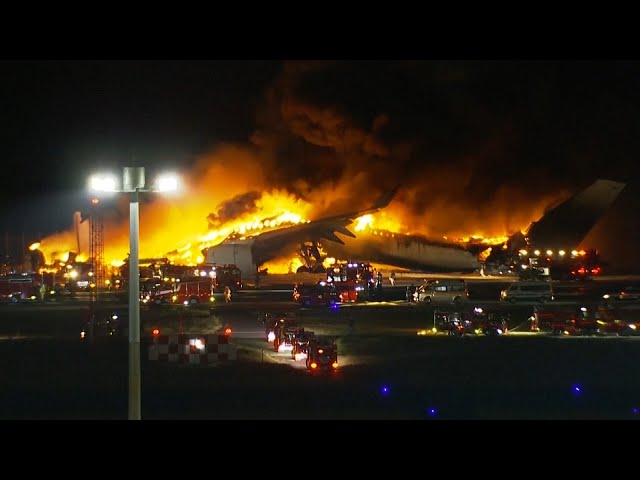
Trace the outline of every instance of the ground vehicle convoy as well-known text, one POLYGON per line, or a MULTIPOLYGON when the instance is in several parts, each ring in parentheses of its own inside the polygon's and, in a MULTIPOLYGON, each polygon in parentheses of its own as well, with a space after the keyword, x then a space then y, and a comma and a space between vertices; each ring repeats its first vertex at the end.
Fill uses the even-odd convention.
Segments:
POLYGON ((465 303, 469 300, 469 296, 466 281, 462 279, 436 279, 429 280, 417 289, 414 296, 417 302, 436 303, 450 303, 458 305, 465 303))
POLYGON ((336 343, 331 339, 327 337, 315 337, 308 343, 308 354, 306 360, 306 366, 309 371, 334 371, 338 369, 338 351, 336 343))
POLYGON ((501 291, 500 298, 501 301, 507 301, 512 303, 525 301, 534 302, 539 302, 543 303, 554 299, 554 292, 551 282, 542 280, 543 281, 516 281, 511 283, 508 288, 501 291))

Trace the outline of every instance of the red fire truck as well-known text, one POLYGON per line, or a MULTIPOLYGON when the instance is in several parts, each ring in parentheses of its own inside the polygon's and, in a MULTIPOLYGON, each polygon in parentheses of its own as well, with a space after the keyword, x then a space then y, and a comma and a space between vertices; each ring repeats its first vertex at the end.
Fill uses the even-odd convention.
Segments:
POLYGON ((29 301, 43 300, 46 289, 42 282, 42 276, 34 273, 14 273, 3 276, 0 276, 0 301, 4 302, 15 303, 29 301))
POLYGON ((334 284, 338 293, 341 302, 356 302, 360 296, 365 299, 368 291, 369 291, 368 284, 373 281, 373 267, 368 263, 348 261, 337 263, 327 269, 327 281, 334 284))
POLYGON ((180 279, 173 279, 176 281, 169 283, 162 281, 140 283, 145 286, 141 294, 141 298, 144 303, 151 303, 159 305, 164 303, 191 305, 213 302, 214 282, 210 276, 193 276, 180 279))
POLYGON ((232 264, 219 265, 211 264, 201 264, 194 270, 195 276, 209 277, 212 279, 215 292, 223 292, 227 286, 232 291, 236 291, 243 288, 241 271, 236 265, 232 264))

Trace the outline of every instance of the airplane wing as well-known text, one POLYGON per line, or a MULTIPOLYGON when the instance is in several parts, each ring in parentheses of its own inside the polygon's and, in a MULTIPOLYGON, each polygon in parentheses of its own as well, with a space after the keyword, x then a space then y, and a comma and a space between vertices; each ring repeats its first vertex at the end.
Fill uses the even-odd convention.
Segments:
POLYGON ((254 248, 267 248, 272 244, 275 246, 284 242, 289 243, 298 242, 326 240, 344 245, 344 241, 336 234, 341 234, 355 239, 355 235, 346 227, 354 222, 356 218, 368 214, 374 213, 386 207, 391 201, 395 195, 399 187, 399 185, 384 195, 368 208, 363 210, 348 212, 329 217, 326 217, 306 223, 263 233, 255 237, 254 248))
POLYGON ((308 242, 317 242, 325 240, 342 245, 346 244, 337 234, 353 238, 356 237, 347 227, 359 217, 363 215, 377 212, 388 205, 398 190, 399 185, 384 195, 368 208, 319 219, 302 224, 270 231, 253 236, 239 239, 230 237, 218 245, 207 248, 205 254, 206 262, 213 264, 234 263, 244 272, 254 271, 256 267, 285 253, 290 252, 292 246, 308 242))

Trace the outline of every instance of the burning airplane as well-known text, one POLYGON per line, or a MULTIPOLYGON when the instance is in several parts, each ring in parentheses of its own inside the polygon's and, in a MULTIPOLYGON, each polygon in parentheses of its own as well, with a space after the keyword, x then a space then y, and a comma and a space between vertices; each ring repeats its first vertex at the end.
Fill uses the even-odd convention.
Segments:
MULTIPOLYGON (((196 235, 185 227, 185 221, 166 222, 157 229, 147 233, 142 228, 141 257, 167 257, 171 263, 191 266, 233 264, 238 266, 247 280, 266 267, 271 274, 311 270, 313 264, 325 267, 327 258, 358 258, 381 264, 432 272, 475 272, 485 263, 489 264, 502 253, 520 250, 527 242, 550 248, 560 247, 570 251, 576 248, 592 227, 619 195, 625 184, 608 180, 597 180, 592 185, 550 210, 522 231, 490 238, 480 235, 457 238, 433 239, 427 235, 403 232, 402 224, 386 211, 398 190, 398 186, 367 208, 336 215, 325 216, 312 221, 304 218, 312 212, 312 204, 283 191, 235 195, 214 214, 208 215, 209 233, 196 235), (182 246, 169 249, 170 241, 178 241, 181 235, 185 240, 182 246)), ((126 257, 128 238, 125 224, 105 229, 105 257, 113 267, 121 267, 126 257)), ((56 241, 66 240, 70 251, 85 242, 80 239, 82 228, 76 215, 73 231, 44 239, 38 247, 49 260, 67 260, 56 241)), ((155 212, 171 211, 171 207, 161 206, 155 212)))
POLYGON ((491 261, 491 250, 513 253, 530 244, 553 248, 575 249, 603 214, 613 203, 624 188, 624 183, 601 179, 596 181, 592 185, 553 208, 524 232, 517 232, 497 243, 492 243, 492 239, 485 239, 481 242, 468 241, 464 243, 436 241, 423 236, 402 234, 384 230, 364 229, 356 235, 346 227, 356 222, 358 228, 365 221, 371 222, 372 218, 367 216, 376 213, 387 206, 395 194, 395 190, 383 197, 368 209, 324 218, 293 227, 241 238, 231 237, 220 244, 206 249, 205 263, 234 263, 246 272, 255 272, 259 266, 290 251, 294 245, 312 241, 311 253, 319 251, 318 244, 322 241, 328 241, 326 248, 333 257, 346 258, 363 258, 369 261, 405 268, 439 272, 460 272, 477 271, 481 266, 480 254, 489 250, 485 260, 491 261))

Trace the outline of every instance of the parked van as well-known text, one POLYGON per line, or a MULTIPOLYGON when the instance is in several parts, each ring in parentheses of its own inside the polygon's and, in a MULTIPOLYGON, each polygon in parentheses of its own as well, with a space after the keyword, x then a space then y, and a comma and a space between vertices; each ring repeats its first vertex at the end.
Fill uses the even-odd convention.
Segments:
POLYGON ((446 303, 461 304, 468 301, 469 297, 466 281, 463 279, 436 279, 428 281, 417 289, 414 297, 417 302, 436 303, 446 303))
POLYGON ((552 283, 548 281, 518 281, 511 283, 507 289, 501 291, 500 298, 503 301, 507 301, 513 303, 520 301, 539 302, 543 303, 554 299, 552 283))

